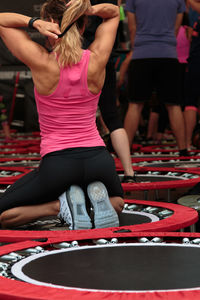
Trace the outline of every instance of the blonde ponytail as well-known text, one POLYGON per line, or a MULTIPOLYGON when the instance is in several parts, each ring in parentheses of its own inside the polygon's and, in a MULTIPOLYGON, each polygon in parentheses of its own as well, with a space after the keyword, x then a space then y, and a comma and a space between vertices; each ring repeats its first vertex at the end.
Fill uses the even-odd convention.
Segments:
POLYGON ((75 22, 63 37, 58 40, 55 45, 54 50, 57 54, 59 58, 59 63, 63 66, 70 65, 70 66, 79 62, 81 58, 82 36, 80 31, 84 25, 85 16, 83 15, 88 8, 90 4, 89 0, 75 0, 66 10, 63 15, 61 26, 61 33, 71 24, 75 22))

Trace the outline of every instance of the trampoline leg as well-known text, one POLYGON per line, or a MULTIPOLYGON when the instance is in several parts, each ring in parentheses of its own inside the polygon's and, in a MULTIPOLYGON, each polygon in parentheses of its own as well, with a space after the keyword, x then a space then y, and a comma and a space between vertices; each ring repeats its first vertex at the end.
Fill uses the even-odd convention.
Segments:
POLYGON ((148 200, 148 191, 144 191, 144 200, 148 200))
POLYGON ((196 232, 196 225, 194 224, 193 223, 190 227, 190 232, 196 232))
POLYGON ((167 189, 167 201, 170 202, 171 202, 171 193, 170 189, 167 189))
POLYGON ((159 190, 155 190, 155 199, 158 200, 159 200, 159 190))

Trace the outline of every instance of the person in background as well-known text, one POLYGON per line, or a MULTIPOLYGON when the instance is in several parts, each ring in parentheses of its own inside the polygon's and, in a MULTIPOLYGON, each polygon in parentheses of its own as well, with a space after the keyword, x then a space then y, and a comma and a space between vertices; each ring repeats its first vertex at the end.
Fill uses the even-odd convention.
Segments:
POLYGON ((187 156, 188 152, 186 148, 183 112, 182 112, 178 96, 178 63, 176 49, 176 36, 182 21, 184 11, 186 10, 184 0, 161 0, 148 1, 126 0, 126 6, 131 44, 133 54, 129 69, 129 107, 125 119, 124 126, 128 134, 130 147, 137 130, 144 102, 149 100, 152 94, 153 89, 156 89, 157 95, 160 102, 165 103, 168 113, 171 127, 176 139, 180 156, 187 156))
POLYGON ((7 110, 5 105, 3 101, 3 97, 4 96, 0 95, 0 120, 5 138, 4 142, 6 143, 10 143, 8 142, 12 141, 11 133, 10 131, 10 127, 8 123, 7 110))
MULTIPOLYGON (((187 144, 188 149, 190 149, 192 144, 192 138, 193 132, 197 123, 198 108, 199 104, 200 90, 199 82, 200 72, 200 16, 196 16, 196 21, 193 21, 193 28, 190 47, 189 56, 187 60, 188 64, 186 76, 186 94, 184 115, 185 115, 186 130, 187 144)), ((198 13, 200 13, 200 2, 196 0, 188 0, 188 4, 190 8, 191 8, 198 13)))

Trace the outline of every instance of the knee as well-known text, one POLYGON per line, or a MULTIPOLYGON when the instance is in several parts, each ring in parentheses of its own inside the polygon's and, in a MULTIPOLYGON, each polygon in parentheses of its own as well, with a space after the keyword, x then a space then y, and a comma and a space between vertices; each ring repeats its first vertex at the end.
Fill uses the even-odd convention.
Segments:
POLYGON ((3 212, 0 216, 0 223, 2 228, 6 228, 10 227, 11 224, 13 219, 14 219, 18 216, 19 212, 18 213, 18 208, 12 208, 14 209, 10 209, 3 212))
POLYGON ((6 212, 8 211, 6 211, 4 212, 0 215, 0 223, 2 228, 4 228, 7 220, 9 217, 8 215, 10 214, 6 212))

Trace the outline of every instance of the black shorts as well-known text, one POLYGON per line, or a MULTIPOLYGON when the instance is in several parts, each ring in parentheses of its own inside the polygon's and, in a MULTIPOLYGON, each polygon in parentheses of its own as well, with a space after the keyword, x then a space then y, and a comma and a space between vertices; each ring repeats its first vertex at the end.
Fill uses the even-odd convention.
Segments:
POLYGON ((199 104, 200 94, 200 85, 199 81, 200 75, 200 62, 196 61, 194 62, 190 61, 188 64, 188 69, 186 73, 186 86, 185 84, 186 89, 185 106, 193 106, 198 107, 200 103, 199 104))
POLYGON ((159 100, 166 104, 179 105, 178 90, 178 60, 170 58, 149 58, 147 59, 136 59, 131 61, 129 68, 128 78, 129 84, 128 83, 129 97, 129 101, 135 103, 143 103, 151 98, 152 93, 155 88, 159 100))
POLYGON ((108 191, 109 196, 118 196, 123 197, 123 192, 118 174, 116 172, 114 160, 105 147, 94 147, 92 148, 85 148, 69 149, 53 152, 44 156, 38 169, 31 172, 21 178, 7 189, 0 199, 0 213, 8 209, 21 206, 33 205, 40 204, 56 200, 65 191, 73 184, 81 186, 84 190, 86 192, 88 184, 95 181, 100 181, 104 183, 108 191))

